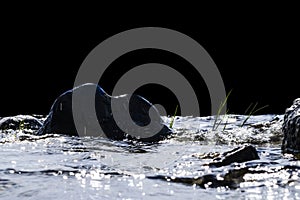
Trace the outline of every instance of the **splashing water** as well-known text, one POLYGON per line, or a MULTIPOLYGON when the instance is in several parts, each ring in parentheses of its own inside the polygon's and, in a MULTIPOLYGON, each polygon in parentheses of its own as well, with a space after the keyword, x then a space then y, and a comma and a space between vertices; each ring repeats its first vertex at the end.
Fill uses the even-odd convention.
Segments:
MULTIPOLYGON (((103 138, 89 138, 69 137, 52 134, 41 136, 32 135, 33 130, 27 129, 14 130, 10 129, 0 131, 1 158, 0 167, 0 199, 137 199, 197 199, 201 198, 210 199, 224 199, 231 198, 260 199, 273 198, 300 199, 300 193, 299 174, 300 162, 289 156, 281 154, 281 145, 282 137, 281 126, 283 116, 265 115, 251 116, 245 125, 241 126, 247 116, 239 115, 227 115, 220 118, 220 124, 216 130, 211 130, 215 120, 214 116, 204 117, 175 117, 173 128, 175 133, 173 137, 155 144, 145 144, 127 141, 114 141, 103 138), (215 155, 232 149, 242 144, 251 144, 257 148, 260 159, 216 168, 208 167, 207 163, 211 162, 215 155), (235 186, 228 186, 212 187, 209 183, 200 187, 196 178, 211 175, 215 175, 219 179, 229 179, 235 182, 235 186), (166 179, 160 177, 171 177, 166 179)), ((166 124, 170 124, 171 118, 162 117, 166 124)))

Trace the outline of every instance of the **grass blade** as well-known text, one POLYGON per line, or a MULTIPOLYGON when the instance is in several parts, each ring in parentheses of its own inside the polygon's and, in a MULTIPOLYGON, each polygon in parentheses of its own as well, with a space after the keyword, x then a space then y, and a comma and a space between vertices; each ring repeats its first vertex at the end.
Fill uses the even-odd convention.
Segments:
MULTIPOLYGON (((242 127, 243 127, 250 117, 257 112, 269 106, 270 105, 266 105, 259 108, 255 110, 256 106, 257 108, 258 103, 257 101, 255 105, 254 105, 244 121, 243 122, 241 126, 242 127)), ((252 102, 250 105, 246 110, 247 112, 253 104, 252 102)))
POLYGON ((224 101, 220 103, 220 105, 218 109, 217 115, 216 115, 212 130, 216 130, 218 127, 220 123, 217 125, 217 122, 222 110, 224 109, 224 105, 225 106, 232 91, 232 88, 228 93, 224 101))
POLYGON ((170 123, 169 127, 172 128, 174 123, 175 117, 177 113, 178 105, 177 105, 173 116, 170 123))

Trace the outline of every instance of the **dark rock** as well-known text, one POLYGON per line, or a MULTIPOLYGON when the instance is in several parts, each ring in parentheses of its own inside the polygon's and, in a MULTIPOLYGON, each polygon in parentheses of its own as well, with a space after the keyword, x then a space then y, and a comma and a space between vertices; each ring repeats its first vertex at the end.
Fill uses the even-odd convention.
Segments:
POLYGON ((202 188, 206 188, 206 184, 209 184, 210 187, 215 188, 217 187, 229 185, 229 183, 221 181, 217 179, 216 175, 212 174, 208 174, 206 175, 202 175, 204 176, 193 178, 195 177, 173 177, 161 175, 149 176, 147 176, 147 178, 152 179, 161 180, 171 182, 180 183, 188 185, 194 185, 194 184, 202 188))
POLYGON ((229 170, 229 171, 224 174, 217 175, 215 174, 208 174, 198 177, 175 177, 159 175, 153 176, 147 176, 147 178, 161 180, 170 182, 181 183, 187 185, 196 185, 202 188, 208 188, 227 187, 233 189, 234 189, 238 188, 240 183, 244 181, 243 176, 247 173, 249 172, 249 168, 245 167, 247 168, 242 168, 229 170))
POLYGON ((257 159, 259 159, 259 157, 256 150, 254 146, 249 145, 249 146, 238 147, 230 151, 224 153, 218 157, 214 159, 212 163, 209 163, 209 166, 212 167, 219 167, 229 165, 236 162, 239 163, 240 163, 257 159))
POLYGON ((26 129, 37 130, 42 126, 42 122, 36 118, 32 116, 26 115, 16 115, 18 116, 6 117, 2 118, 0 121, 0 130, 6 130, 10 129, 15 130, 21 130, 26 129))
POLYGON ((300 153, 300 98, 296 99, 295 99, 292 106, 286 110, 284 117, 284 121, 283 124, 282 129, 284 136, 282 144, 282 152, 285 153, 289 153, 296 154, 300 153))
MULTIPOLYGON (((162 120, 156 109, 155 110, 154 116, 149 117, 149 110, 153 105, 143 98, 137 95, 125 95, 114 97, 107 95, 103 89, 97 85, 93 84, 85 84, 66 92, 59 96, 52 105, 50 112, 42 128, 38 132, 39 135, 50 133, 63 134, 74 136, 83 135, 78 133, 74 121, 72 110, 72 95, 75 93, 83 97, 83 99, 79 107, 82 111, 80 117, 80 127, 84 127, 85 129, 79 131, 91 133, 97 131, 96 125, 91 124, 91 116, 86 113, 84 109, 87 107, 84 97, 88 90, 96 92, 95 97, 95 107, 98 123, 104 133, 108 138, 116 140, 131 139, 135 139, 147 142, 154 142, 165 138, 173 132, 166 126, 162 124, 162 120), (137 125, 141 127, 141 130, 150 123, 163 128, 158 133, 147 137, 136 137, 132 131, 130 123, 132 121, 137 125), (114 100, 116 112, 121 116, 129 110, 132 120, 129 122, 123 121, 117 123, 112 114, 111 104, 114 100), (124 131, 119 128, 120 123, 123 128, 125 123, 126 130, 124 131)), ((152 131, 145 128, 145 132, 150 132, 152 131)))
MULTIPOLYGON (((179 177, 158 175, 154 176, 147 176, 147 178, 152 179, 157 179, 172 182, 180 183, 188 185, 196 185, 202 188, 208 188, 227 187, 233 189, 238 188, 240 183, 244 181, 244 175, 250 172, 248 167, 241 168, 231 169, 221 174, 208 174, 198 177, 179 177)), ((232 150, 224 153, 220 155, 215 154, 211 156, 217 155, 213 162, 208 165, 211 167, 220 167, 228 165, 236 162, 240 163, 257 159, 259 159, 256 149, 252 146, 242 146, 244 147, 239 147, 232 150)), ((210 153, 209 157, 212 155, 210 153)))

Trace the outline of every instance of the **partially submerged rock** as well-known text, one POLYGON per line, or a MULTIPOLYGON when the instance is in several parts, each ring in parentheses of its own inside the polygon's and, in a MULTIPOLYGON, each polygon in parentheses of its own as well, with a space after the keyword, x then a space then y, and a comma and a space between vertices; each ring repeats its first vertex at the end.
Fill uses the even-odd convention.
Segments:
MULTIPOLYGON (((213 188, 222 187, 235 188, 239 187, 239 184, 244 181, 243 175, 249 172, 249 167, 245 167, 239 168, 239 167, 234 169, 228 170, 221 174, 208 174, 198 177, 182 177, 164 176, 160 175, 147 177, 153 179, 158 179, 162 180, 190 185, 196 185, 202 188, 213 188)), ((206 158, 214 157, 213 162, 209 163, 208 166, 213 168, 217 167, 221 167, 235 163, 241 163, 253 160, 260 159, 254 146, 249 145, 245 146, 238 147, 232 150, 225 152, 221 154, 216 153, 207 155, 206 158)))
MULTIPOLYGON (((100 124, 102 130, 107 137, 114 140, 133 139, 149 142, 154 142, 165 138, 173 132, 168 127, 163 124, 158 111, 154 108, 154 116, 149 117, 149 109, 154 106, 143 98, 137 95, 132 95, 130 96, 124 95, 117 97, 108 96, 103 89, 97 85, 93 84, 85 84, 66 92, 59 96, 55 101, 52 106, 48 116, 42 128, 38 131, 38 135, 41 135, 49 133, 64 134, 73 136, 84 135, 87 133, 91 133, 99 131, 96 126, 100 124), (143 132, 143 127, 147 126, 150 122, 155 125, 153 126, 161 127, 159 132, 148 137, 136 137, 131 128, 132 126, 132 120, 135 125, 140 126, 143 132), (87 91, 93 91, 95 94, 95 108, 97 119, 97 124, 93 124, 89 112, 85 112, 86 104, 88 100, 84 98, 87 91), (74 122, 72 106, 72 98, 74 93, 81 96, 82 100, 81 104, 77 106, 80 110, 80 116, 76 116, 81 120, 78 122, 80 127, 84 127, 84 130, 79 130, 83 132, 78 133, 74 122), (131 117, 130 121, 116 121, 113 116, 111 107, 112 99, 115 103, 115 108, 117 113, 122 116, 127 112, 129 112, 131 117), (118 126, 120 125, 125 126, 125 131, 118 126)), ((149 132, 153 131, 145 128, 145 132, 149 132)))
POLYGON ((250 168, 246 167, 244 168, 234 169, 227 172, 219 176, 218 176, 214 174, 208 174, 198 177, 176 177, 159 175, 153 176, 147 176, 147 178, 152 179, 156 179, 171 182, 180 183, 188 185, 195 185, 202 188, 210 188, 227 187, 233 189, 234 189, 238 188, 240 183, 244 181, 243 177, 248 171, 249 173, 249 169, 250 168))
POLYGON ((5 117, 1 119, 0 120, 0 130, 9 130, 7 129, 16 130, 25 130, 23 129, 37 130, 42 126, 42 122, 38 119, 32 116, 28 115, 16 115, 18 116, 5 117))
POLYGON ((286 110, 284 117, 284 120, 282 128, 284 135, 284 136, 282 144, 282 152, 285 153, 299 154, 300 152, 300 98, 296 99, 295 99, 292 106, 286 110))
POLYGON ((259 159, 259 157, 255 147, 254 147, 250 145, 246 146, 238 147, 230 151, 224 153, 220 156, 214 159, 214 161, 210 163, 209 164, 210 167, 219 167, 229 165, 236 162, 239 163, 259 159))

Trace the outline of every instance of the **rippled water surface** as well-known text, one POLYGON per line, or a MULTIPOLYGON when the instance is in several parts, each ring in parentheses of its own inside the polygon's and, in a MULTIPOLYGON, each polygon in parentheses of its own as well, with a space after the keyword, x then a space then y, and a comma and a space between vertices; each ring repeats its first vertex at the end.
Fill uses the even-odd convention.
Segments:
MULTIPOLYGON (((0 132, 0 199, 140 199, 235 199, 300 199, 300 193, 299 174, 300 162, 288 155, 282 155, 280 150, 282 135, 280 128, 282 116, 266 115, 252 116, 244 126, 240 126, 247 116, 235 115, 228 115, 214 125, 215 117, 203 117, 199 118, 185 117, 176 117, 174 125, 175 136, 156 144, 144 144, 122 141, 113 141, 102 138, 81 138, 56 135, 35 136, 30 134, 30 130, 6 130, 0 132), (243 144, 251 144, 256 147, 260 159, 216 168, 208 167, 207 163, 211 162, 215 155, 232 149, 243 144), (222 179, 231 171, 235 171, 238 176, 233 178, 236 184, 229 186, 212 187, 209 183, 201 186, 195 181, 200 177, 212 174, 222 179)), ((166 123, 170 123, 170 118, 164 117, 166 123)))

